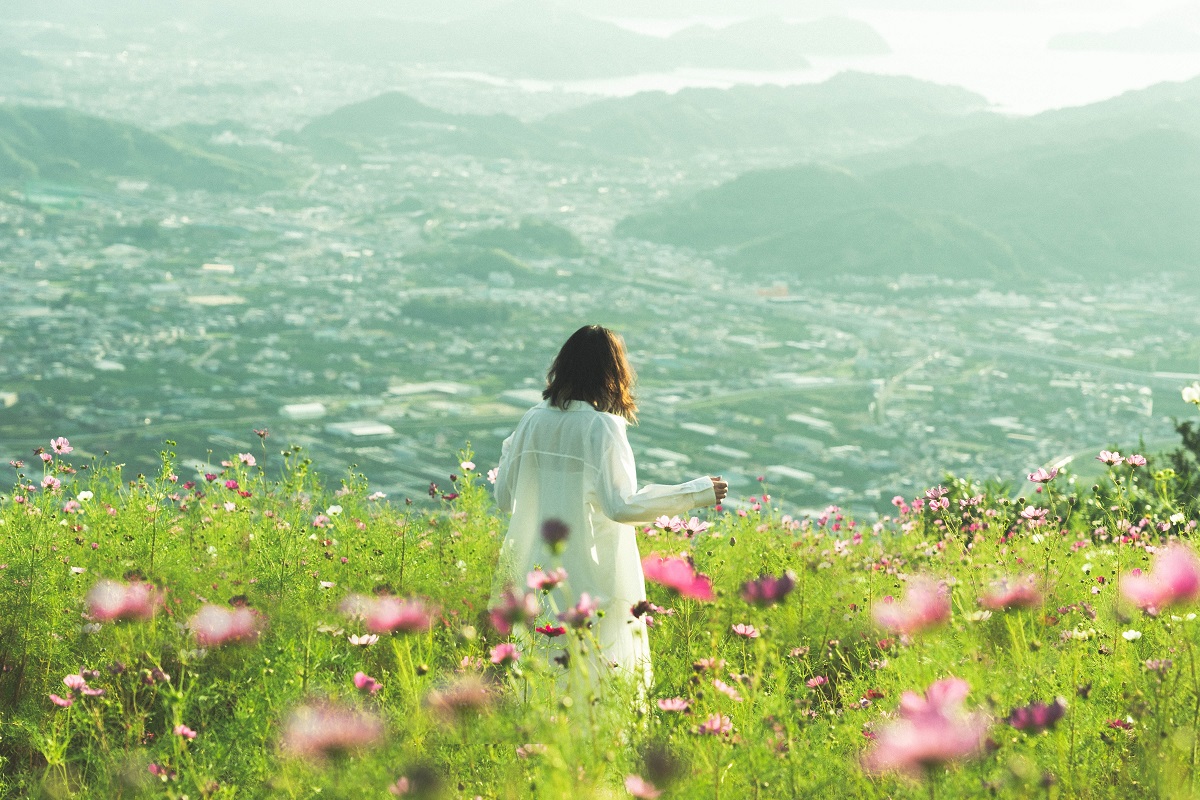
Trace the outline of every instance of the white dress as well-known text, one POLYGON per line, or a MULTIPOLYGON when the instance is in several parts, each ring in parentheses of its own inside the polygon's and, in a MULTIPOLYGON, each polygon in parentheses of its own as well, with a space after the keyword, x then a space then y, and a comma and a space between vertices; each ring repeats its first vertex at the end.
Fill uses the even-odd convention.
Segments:
POLYGON ((626 434, 626 422, 622 417, 598 411, 585 402, 571 401, 565 411, 543 402, 526 413, 513 434, 504 441, 495 490, 498 507, 513 516, 502 546, 495 587, 510 585, 525 591, 527 574, 537 567, 549 569, 562 565, 568 575, 567 585, 551 594, 559 611, 573 605, 581 594, 587 592, 606 613, 593 625, 603 660, 650 683, 650 654, 644 621, 632 617, 631 608, 646 597, 643 573, 633 524, 647 523, 662 515, 681 515, 693 508, 714 504, 713 480, 705 476, 680 485, 649 485, 638 491, 633 455, 626 434), (542 524, 551 518, 565 523, 570 532, 560 555, 555 555, 541 538, 542 524))

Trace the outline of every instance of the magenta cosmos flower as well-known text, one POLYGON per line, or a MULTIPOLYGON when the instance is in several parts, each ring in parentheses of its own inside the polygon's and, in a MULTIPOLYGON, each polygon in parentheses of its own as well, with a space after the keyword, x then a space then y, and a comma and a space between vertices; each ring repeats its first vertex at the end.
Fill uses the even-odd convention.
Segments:
POLYGON ((917 776, 940 764, 976 755, 982 752, 989 723, 984 716, 963 712, 961 705, 969 690, 967 683, 959 678, 946 678, 932 684, 923 697, 912 692, 905 692, 900 699, 899 719, 886 725, 877 733, 874 745, 863 757, 863 767, 870 772, 902 772, 917 776))
POLYGON ((576 604, 572 607, 558 614, 557 619, 570 627, 581 628, 587 625, 590 619, 598 609, 598 604, 588 593, 584 592, 580 596, 576 604))
POLYGON ((778 577, 769 576, 762 576, 756 580, 748 581, 741 585, 741 596, 744 601, 761 606, 765 606, 781 602, 796 586, 796 577, 793 572, 789 571, 778 577))
POLYGON ((909 580, 906 594, 901 602, 889 596, 874 605, 873 612, 876 622, 885 629, 907 635, 941 624, 949 620, 951 611, 949 591, 944 583, 920 575, 909 580))
POLYGON ((681 558, 666 558, 650 556, 642 560, 642 567, 646 579, 664 586, 685 597, 708 601, 715 599, 710 578, 695 572, 691 564, 681 558))
POLYGON ((330 704, 312 704, 301 706, 295 709, 284 724, 283 737, 283 747, 285 751, 300 758, 323 760, 328 757, 361 749, 380 740, 384 733, 383 723, 375 716, 367 712, 330 704))
POLYGON ((1200 560, 1190 548, 1183 544, 1172 543, 1156 552, 1151 571, 1148 575, 1131 575, 1122 582, 1122 593, 1140 608, 1153 615, 1172 604, 1196 599, 1200 594, 1200 560))
POLYGON ((980 598, 980 603, 986 608, 996 610, 1037 606, 1042 602, 1042 596, 1036 585, 1036 578, 1030 574, 1019 578, 1005 578, 992 584, 991 590, 980 598))
POLYGON ((102 622, 126 619, 146 619, 152 616, 161 599, 156 588, 150 584, 139 582, 125 584, 106 579, 97 582, 91 589, 86 598, 89 608, 88 613, 91 619, 102 622))
POLYGON ((1036 733, 1053 727, 1055 723, 1065 715, 1067 705, 1064 698, 1059 697, 1049 704, 1034 702, 1027 706, 1013 709, 1006 720, 1012 727, 1021 730, 1028 730, 1036 733))
POLYGON ((376 694, 382 688, 382 684, 372 677, 361 671, 357 671, 353 677, 353 683, 359 690, 364 691, 372 695, 376 694))
POLYGON ((245 607, 229 608, 212 604, 206 604, 189 621, 189 626, 198 644, 204 647, 213 647, 236 642, 251 641, 257 638, 261 619, 258 613, 252 609, 245 607))

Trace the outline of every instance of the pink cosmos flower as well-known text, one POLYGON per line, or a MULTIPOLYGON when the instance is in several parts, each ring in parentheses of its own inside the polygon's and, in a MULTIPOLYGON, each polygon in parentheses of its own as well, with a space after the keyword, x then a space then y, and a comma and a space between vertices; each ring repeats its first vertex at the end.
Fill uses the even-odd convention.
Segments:
POLYGON ((489 469, 486 476, 489 483, 491 484, 495 484, 498 477, 498 466, 493 468, 489 469))
POLYGON ((567 579, 567 574, 564 568, 560 567, 548 572, 538 569, 531 571, 527 577, 527 585, 532 590, 541 590, 546 591, 554 588, 567 579))
POLYGON ((285 722, 282 737, 284 750, 298 758, 314 760, 323 760, 331 756, 360 749, 376 743, 383 737, 384 727, 379 718, 368 712, 335 705, 319 704, 302 705, 294 710, 285 722))
POLYGON ((663 698, 656 701, 657 706, 662 710, 668 712, 686 712, 690 706, 690 701, 684 698, 676 697, 671 698, 663 698))
POLYGON ((64 698, 52 693, 53 694, 49 694, 49 698, 53 704, 60 707, 67 708, 71 707, 75 700, 71 697, 64 698))
POLYGON ((239 484, 237 480, 233 479, 229 479, 224 482, 225 488, 232 490, 236 490, 239 488, 239 484))
POLYGON ((174 735, 191 740, 195 739, 198 733, 186 725, 180 724, 173 727, 173 731, 174 735))
POLYGON ((714 679, 713 684, 716 690, 729 697, 736 702, 743 702, 743 700, 736 688, 725 683, 719 679, 714 679))
POLYGON ((71 453, 74 449, 66 438, 62 437, 59 437, 52 440, 50 444, 52 449, 56 454, 63 455, 71 453))
POLYGON ((74 514, 82 510, 82 505, 76 500, 68 500, 63 507, 63 512, 66 514, 74 514))
POLYGON ((796 584, 796 575, 789 570, 777 578, 772 576, 762 576, 756 580, 748 581, 741 585, 741 596, 744 601, 761 606, 765 606, 780 602, 793 590, 796 584))
POLYGON ((731 629, 736 635, 751 639, 759 638, 760 632, 752 625, 742 623, 738 623, 731 626, 731 629))
POLYGON ((256 459, 254 455, 249 453, 240 453, 236 455, 241 464, 248 467, 256 466, 256 459))
POLYGON ((642 560, 642 567, 646 579, 664 586, 685 597, 708 601, 715 599, 710 578, 695 572, 692 566, 683 558, 666 558, 650 556, 642 560))
POLYGON ((1111 466, 1116 466, 1120 464, 1124 461, 1123 457, 1116 451, 1109 452, 1111 451, 1102 450, 1096 459, 1111 466))
POLYGON ((1034 506, 1026 506, 1021 512, 1020 516, 1027 521, 1039 521, 1044 519, 1047 515, 1049 510, 1045 508, 1041 508, 1034 506))
POLYGON ((670 517, 663 515, 654 520, 654 526, 661 530, 668 530, 672 532, 679 532, 685 524, 683 520, 678 516, 670 517))
POLYGON ((823 676, 816 676, 806 681, 806 685, 810 688, 816 688, 827 683, 827 679, 823 676))
POLYGON ((361 618, 368 629, 373 633, 410 632, 420 632, 428 630, 432 623, 432 611, 419 599, 403 599, 391 596, 372 597, 353 593, 345 598, 340 607, 342 612, 353 618, 361 618))
POLYGON ((1042 594, 1036 587, 1036 576, 1028 575, 1020 578, 1011 579, 1005 578, 993 584, 990 592, 980 598, 980 602, 985 608, 997 610, 1037 606, 1042 602, 1042 594))
POLYGON ((907 591, 903 600, 898 602, 889 596, 874 605, 873 612, 876 622, 885 629, 906 635, 949 621, 951 608, 949 592, 945 585, 928 577, 917 576, 909 580, 907 591))
POLYGON ((388 787, 389 793, 395 796, 402 796, 408 793, 410 789, 410 780, 405 776, 401 776, 393 783, 388 787))
POLYGON ((1153 616, 1164 608, 1175 603, 1193 600, 1200 596, 1200 560, 1189 546, 1178 543, 1172 543, 1156 552, 1150 574, 1131 575, 1122 582, 1122 593, 1140 608, 1153 616))
POLYGON ((489 613, 492 624, 503 636, 511 633, 513 626, 519 623, 529 627, 542 611, 536 595, 532 592, 518 594, 511 586, 501 596, 497 605, 491 608, 489 613))
POLYGON ((685 534, 689 538, 704 532, 711 527, 710 523, 699 520, 697 517, 693 516, 684 524, 682 529, 685 534))
POLYGON ((907 691, 901 697, 898 720, 887 725, 877 732, 872 749, 864 755, 863 766, 870 772, 900 771, 917 776, 939 764, 976 755, 982 752, 988 725, 986 718, 977 714, 968 714, 960 707, 969 689, 965 681, 955 678, 946 678, 932 684, 923 697, 907 691))
POLYGON ((1143 455, 1138 454, 1127 456, 1126 461, 1130 466, 1137 467, 1142 467, 1147 465, 1147 460, 1143 455))
POLYGON ((511 643, 506 642, 497 645, 490 650, 490 659, 491 663, 502 666, 516 663, 520 657, 520 651, 511 643))
POLYGON ((571 627, 580 628, 586 626, 598 609, 598 605, 587 592, 583 592, 576 603, 572 608, 558 614, 557 618, 562 622, 571 627))
POLYGON ((256 639, 259 633, 260 616, 255 610, 245 607, 229 608, 212 604, 205 604, 189 621, 189 626, 198 644, 203 647, 215 647, 234 642, 249 641, 256 639))
POLYGON ((658 789, 651 783, 636 775, 631 774, 626 777, 624 784, 626 789, 632 796, 641 800, 654 800, 662 795, 662 791, 658 789))
POLYGON ((359 690, 367 692, 372 695, 376 694, 382 687, 382 684, 372 677, 361 671, 357 671, 353 677, 354 684, 359 690))
POLYGON ((79 674, 72 674, 64 677, 62 683, 74 692, 80 692, 88 686, 85 678, 79 674))
POLYGON ((152 585, 141 582, 128 585, 105 579, 97 582, 91 589, 86 598, 89 608, 88 614, 91 619, 102 622, 130 619, 146 619, 152 616, 161 600, 157 591, 152 585))
POLYGON ((1055 468, 1048 471, 1043 468, 1038 468, 1035 472, 1028 475, 1028 480, 1037 483, 1046 483, 1051 481, 1059 474, 1059 470, 1055 468))
POLYGON ((733 731, 733 727, 732 720, 727 716, 720 714, 712 714, 697 728, 697 733, 704 735, 726 735, 733 731))
POLYGON ((47 475, 42 479, 41 484, 42 488, 48 491, 53 492, 61 488, 61 481, 51 475, 47 475))

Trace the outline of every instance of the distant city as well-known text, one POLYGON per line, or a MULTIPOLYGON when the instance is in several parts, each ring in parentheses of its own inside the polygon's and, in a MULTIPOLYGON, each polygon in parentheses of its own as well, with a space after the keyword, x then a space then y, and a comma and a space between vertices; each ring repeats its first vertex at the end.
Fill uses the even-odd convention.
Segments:
MULTIPOLYGON (((299 444, 332 484, 354 469, 394 500, 427 500, 430 482, 446 485, 467 442, 485 471, 525 409, 539 401, 546 368, 561 342, 579 325, 597 321, 623 332, 639 377, 640 424, 630 432, 642 482, 674 483, 702 474, 723 474, 736 497, 768 492, 794 512, 837 505, 886 514, 893 494, 913 495, 953 474, 1015 483, 1039 465, 1070 463, 1086 477, 1102 446, 1157 452, 1175 446, 1173 420, 1193 414, 1179 389, 1200 377, 1200 318, 1196 314, 1196 229, 1181 229, 1169 261, 1139 268, 1133 256, 1089 270, 1092 250, 1129 254, 1136 218, 1083 210, 1086 263, 1051 269, 1040 232, 1018 241, 1003 224, 964 209, 926 273, 924 241, 905 227, 846 228, 845 239, 792 239, 767 253, 761 235, 712 230, 712 243, 679 242, 653 215, 704 211, 696 197, 744 174, 812 160, 862 175, 927 161, 938 144, 1005 125, 969 94, 904 79, 853 79, 759 95, 799 119, 840 107, 837 135, 802 137, 784 144, 699 142, 637 110, 638 135, 667 142, 660 151, 614 152, 586 139, 583 102, 531 97, 525 118, 467 114, 481 86, 443 79, 440 111, 428 86, 373 107, 397 130, 366 131, 352 108, 329 113, 338 94, 375 98, 396 87, 377 72, 321 55, 306 63, 251 55, 213 39, 181 59, 138 44, 134 32, 93 41, 90 29, 0 22, 0 47, 35 64, 0 69, 0 276, 0 458, 25 459, 56 435, 71 438, 75 456, 151 472, 168 439, 190 477, 244 451, 276 471, 283 449, 299 444), (954 274, 961 229, 997 245, 1021 268, 1007 275, 992 262, 954 274), (281 87, 304 84, 308 115, 271 107, 281 87), (874 237, 900 266, 862 268, 858 247, 874 237), (916 96, 925 104, 900 129, 879 97, 902 109, 916 96), (83 147, 106 140, 135 143, 116 161, 115 146, 83 147), (64 106, 43 119, 23 106, 64 106)), ((1061 139, 1017 146, 988 163, 1036 162, 1077 134, 1064 125, 1061 139)), ((1182 132, 1181 181, 1196 173, 1200 141, 1194 120, 1182 132)), ((752 219, 771 196, 739 201, 732 192, 720 202, 752 219)), ((706 107, 738 96, 714 91, 675 100, 706 107)), ((625 112, 601 103, 606 124, 620 127, 625 112)), ((925 216, 904 210, 912 231, 929 231, 925 216)), ((1001 185, 1001 167, 970 165, 1001 185)), ((1200 97, 1196 80, 1177 90, 1200 97)))

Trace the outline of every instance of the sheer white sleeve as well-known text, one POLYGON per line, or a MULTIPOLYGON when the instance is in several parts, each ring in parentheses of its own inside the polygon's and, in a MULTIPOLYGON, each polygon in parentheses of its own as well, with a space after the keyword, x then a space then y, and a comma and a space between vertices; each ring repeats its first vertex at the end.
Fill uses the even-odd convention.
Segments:
POLYGON ((694 508, 715 505, 715 497, 711 477, 702 477, 679 485, 662 485, 652 484, 637 490, 634 457, 627 438, 624 425, 614 419, 605 419, 597 427, 600 435, 595 493, 598 506, 604 515, 616 522, 628 524, 647 523, 662 515, 682 515, 694 508))
POLYGON ((513 439, 512 434, 502 442, 502 450, 495 487, 495 495, 497 506, 501 512, 511 514, 513 510, 515 489, 517 485, 517 463, 510 460, 510 445, 513 439))

